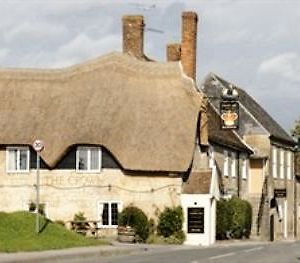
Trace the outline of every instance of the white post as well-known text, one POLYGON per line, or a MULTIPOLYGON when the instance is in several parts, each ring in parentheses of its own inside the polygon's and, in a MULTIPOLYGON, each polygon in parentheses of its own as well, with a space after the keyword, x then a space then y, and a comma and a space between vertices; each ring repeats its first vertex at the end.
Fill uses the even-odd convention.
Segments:
POLYGON ((36 177, 36 233, 39 233, 39 205, 40 185, 40 178, 39 174, 40 166, 40 156, 38 151, 37 153, 37 160, 36 177))
POLYGON ((35 140, 32 145, 37 155, 37 159, 36 178, 36 233, 38 234, 40 230, 39 225, 39 216, 40 190, 40 175, 39 177, 40 169, 40 152, 44 149, 44 145, 43 141, 39 140, 35 140))

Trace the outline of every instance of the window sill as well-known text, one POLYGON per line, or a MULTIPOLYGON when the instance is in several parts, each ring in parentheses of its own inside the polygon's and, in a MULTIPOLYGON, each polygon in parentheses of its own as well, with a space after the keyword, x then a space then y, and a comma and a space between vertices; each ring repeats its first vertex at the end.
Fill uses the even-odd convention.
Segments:
POLYGON ((117 229, 118 227, 118 225, 100 225, 97 227, 101 228, 106 229, 117 229))
POLYGON ((14 171, 6 171, 7 174, 29 174, 30 172, 30 170, 18 170, 14 171))
POLYGON ((76 170, 75 169, 76 173, 81 174, 96 174, 94 173, 99 174, 103 171, 101 170, 76 170))

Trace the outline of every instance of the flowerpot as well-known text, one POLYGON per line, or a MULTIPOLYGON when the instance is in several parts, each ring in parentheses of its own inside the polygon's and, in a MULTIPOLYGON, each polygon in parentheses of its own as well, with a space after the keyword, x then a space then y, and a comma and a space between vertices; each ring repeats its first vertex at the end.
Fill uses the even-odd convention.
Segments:
POLYGON ((126 226, 128 227, 118 227, 118 241, 120 242, 133 243, 135 240, 135 231, 132 227, 126 226))

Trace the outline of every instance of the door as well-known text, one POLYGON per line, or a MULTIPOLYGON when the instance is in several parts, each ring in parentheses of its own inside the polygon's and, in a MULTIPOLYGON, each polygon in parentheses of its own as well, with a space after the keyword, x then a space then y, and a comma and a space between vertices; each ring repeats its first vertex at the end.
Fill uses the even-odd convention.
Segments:
POLYGON ((264 160, 262 159, 251 159, 250 162, 249 181, 249 194, 261 194, 262 192, 263 183, 264 177, 264 160))
POLYGON ((270 218, 270 241, 274 241, 274 215, 271 215, 270 218))

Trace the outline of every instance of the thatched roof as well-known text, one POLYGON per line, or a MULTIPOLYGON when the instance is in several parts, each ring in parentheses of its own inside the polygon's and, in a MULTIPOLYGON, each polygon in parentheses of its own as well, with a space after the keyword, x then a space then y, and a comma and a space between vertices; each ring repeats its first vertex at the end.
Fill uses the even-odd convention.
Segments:
POLYGON ((88 62, 64 69, 50 70, 32 70, 4 69, 0 70, 0 145, 31 145, 36 138, 42 139, 45 143, 45 149, 42 153, 42 158, 52 169, 66 152, 70 146, 80 144, 103 145, 111 152, 125 169, 134 170, 163 171, 186 171, 190 165, 194 149, 198 115, 201 107, 202 99, 200 93, 195 90, 193 82, 183 75, 179 62, 162 63, 141 61, 127 55, 119 53, 112 53, 88 62))

